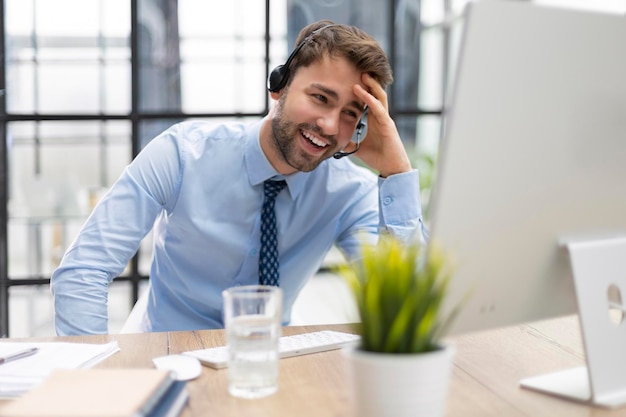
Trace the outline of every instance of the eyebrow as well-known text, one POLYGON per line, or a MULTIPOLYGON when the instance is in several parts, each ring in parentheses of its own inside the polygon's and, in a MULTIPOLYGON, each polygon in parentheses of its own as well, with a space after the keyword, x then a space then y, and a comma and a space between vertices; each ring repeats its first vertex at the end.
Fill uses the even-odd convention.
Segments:
MULTIPOLYGON (((330 89, 318 83, 313 83, 311 86, 320 90, 335 100, 338 100, 339 98, 338 94, 333 90, 330 89)), ((349 103, 349 104, 360 111, 364 111, 364 105, 361 105, 360 103, 355 100, 354 100, 349 103)))

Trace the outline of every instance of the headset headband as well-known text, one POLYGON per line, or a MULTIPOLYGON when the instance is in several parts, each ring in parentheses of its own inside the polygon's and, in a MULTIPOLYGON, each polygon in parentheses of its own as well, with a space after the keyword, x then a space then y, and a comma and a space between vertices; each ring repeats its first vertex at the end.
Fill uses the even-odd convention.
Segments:
POLYGON ((284 88, 289 78, 291 62, 306 43, 310 41, 315 35, 325 29, 335 26, 340 26, 337 24, 328 24, 313 31, 302 40, 291 53, 284 64, 276 67, 270 74, 268 81, 268 90, 271 92, 278 92, 284 88))

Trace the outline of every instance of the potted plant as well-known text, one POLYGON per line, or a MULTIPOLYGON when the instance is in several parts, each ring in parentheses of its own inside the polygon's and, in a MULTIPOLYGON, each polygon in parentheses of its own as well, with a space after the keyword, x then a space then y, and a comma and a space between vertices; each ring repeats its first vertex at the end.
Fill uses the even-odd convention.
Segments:
POLYGON ((345 351, 353 378, 359 417, 403 416, 438 417, 444 415, 453 355, 453 346, 442 342, 442 338, 458 311, 458 306, 450 311, 444 311, 444 303, 452 273, 451 259, 442 249, 433 244, 427 246, 421 243, 404 244, 390 235, 383 235, 376 246, 363 245, 360 261, 339 267, 339 272, 346 280, 354 297, 361 319, 356 328, 362 339, 358 348, 345 351))

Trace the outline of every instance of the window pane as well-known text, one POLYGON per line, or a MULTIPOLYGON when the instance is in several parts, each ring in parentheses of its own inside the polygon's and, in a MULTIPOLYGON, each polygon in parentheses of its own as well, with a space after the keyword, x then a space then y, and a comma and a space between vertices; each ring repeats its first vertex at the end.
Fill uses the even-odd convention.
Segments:
POLYGON ((183 111, 191 113, 208 113, 263 112, 266 94, 265 65, 261 59, 254 61, 233 58, 228 61, 205 63, 183 64, 181 70, 183 77, 182 93, 183 111))
POLYGON ((180 67, 179 44, 179 28, 177 2, 168 0, 139 0, 138 5, 138 32, 139 48, 138 52, 139 62, 139 106, 141 111, 180 111, 180 67))
POLYGON ((131 15, 130 0, 99 0, 99 4, 100 26, 102 34, 105 39, 121 39, 128 40, 130 35, 131 15))
POLYGON ((8 112, 17 113, 33 113, 35 110, 35 64, 30 62, 22 62, 7 60, 7 70, 6 97, 7 101, 6 106, 8 112))
POLYGON ((416 71, 419 76, 419 84, 418 107, 427 110, 440 110, 443 104, 443 71, 444 49, 444 36, 442 28, 431 28, 421 32, 421 42, 420 65, 418 70, 416 71))
MULTIPOLYGON (((45 186, 52 189, 55 196, 62 196, 61 190, 65 187, 71 187, 73 191, 111 185, 131 159, 130 123, 126 121, 112 121, 108 122, 92 121, 62 121, 58 122, 16 122, 8 124, 8 130, 10 141, 10 172, 12 197, 25 199, 32 198, 34 207, 45 206, 43 198, 29 188, 29 183, 40 179, 46 182, 45 186)), ((51 214, 62 210, 62 202, 54 201, 42 213, 51 214)))
POLYGON ((413 166, 419 170, 420 176, 420 181, 422 205, 423 211, 426 217, 428 212, 428 204, 438 156, 438 151, 441 133, 441 117, 437 115, 423 115, 421 116, 400 116, 396 118, 396 122, 400 131, 405 132, 413 132, 414 136, 412 137, 403 136, 403 140, 413 166))
POLYGON ((413 115, 409 116, 397 116, 395 120, 408 153, 414 163, 417 157, 424 154, 433 155, 437 153, 441 131, 441 117, 438 115, 413 115))
POLYGON ((464 19, 459 17, 450 27, 448 47, 448 66, 446 82, 446 99, 449 103, 450 98, 449 96, 453 93, 454 81, 457 70, 458 62, 458 56, 459 54, 464 23, 464 19))
POLYGON ((13 278, 50 275, 101 195, 119 176, 130 160, 130 123, 126 121, 101 122, 97 121, 67 121, 63 122, 16 122, 8 124, 9 144, 9 218, 8 230, 9 266, 9 275, 13 278))
POLYGON ((100 0, 56 0, 54 1, 40 1, 36 3, 35 14, 36 23, 35 30, 39 35, 46 36, 67 36, 94 37, 98 34, 99 21, 98 16, 100 0))
POLYGON ((10 159, 10 216, 20 215, 45 216, 61 215, 80 216, 87 215, 90 209, 88 193, 93 189, 100 187, 107 187, 115 181, 129 161, 131 153, 127 122, 111 122, 100 124, 96 122, 41 122, 38 127, 31 122, 9 124, 9 133, 12 145, 9 151, 10 159), (13 128, 20 124, 31 124, 35 133, 31 136, 22 136, 16 132, 29 130, 13 128))
POLYGON ((141 80, 140 108, 145 111, 182 111, 192 113, 215 113, 264 112, 266 99, 265 82, 266 67, 265 60, 265 4, 259 1, 243 0, 224 2, 179 1, 177 9, 164 0, 142 0, 139 8, 142 26, 140 34, 141 80), (212 24, 206 24, 209 17, 212 24))
POLYGON ((451 0, 451 8, 453 13, 457 15, 463 12, 464 9, 466 5, 472 1, 473 0, 451 0))
POLYGON ((445 17, 444 2, 443 0, 421 0, 421 2, 415 2, 416 4, 419 3, 419 5, 414 7, 420 7, 420 16, 422 24, 426 26, 441 24, 444 20, 445 17))
POLYGON ((28 36, 33 32, 34 24, 34 4, 33 0, 5 0, 5 13, 6 17, 5 22, 5 29, 7 33, 17 37, 24 37, 28 36))
MULTIPOLYGON (((207 37, 222 37, 233 38, 237 36, 244 36, 263 37, 265 33, 265 2, 256 0, 231 0, 227 2, 210 2, 194 0, 179 0, 178 5, 180 24, 180 34, 182 38, 207 37), (210 17, 211 24, 207 24, 207 17, 210 17)), ((274 9, 278 9, 283 1, 272 1, 270 6, 274 9)))
POLYGON ((419 12, 419 4, 416 2, 411 8, 406 5, 404 9, 399 9, 396 21, 398 22, 395 27, 396 39, 396 59, 393 64, 394 76, 394 81, 393 88, 395 93, 393 97, 396 105, 399 109, 416 109, 418 100, 417 99, 419 80, 419 74, 420 62, 422 58, 420 40, 420 33, 421 29, 419 12))
POLYGON ((417 130, 416 153, 419 155, 428 155, 436 159, 438 152, 441 134, 441 117, 438 115, 424 115, 417 118, 417 130))
POLYGON ((8 21, 6 34, 7 58, 7 109, 9 113, 100 113, 105 111, 127 113, 130 108, 130 96, 129 92, 130 68, 129 36, 130 30, 129 12, 130 4, 124 0, 65 0, 50 2, 18 1, 6 1, 8 21))
POLYGON ((412 110, 418 108, 422 110, 440 110, 443 100, 443 74, 444 42, 443 29, 439 27, 424 29, 418 26, 413 28, 416 33, 406 31, 411 27, 407 24, 403 27, 397 27, 404 32, 398 35, 398 39, 404 39, 404 42, 399 45, 395 70, 395 79, 394 88, 396 104, 400 110, 412 110))
POLYGON ((39 278, 49 277, 58 265, 67 247, 78 232, 84 220, 77 218, 68 218, 37 217, 31 216, 25 217, 19 216, 11 218, 8 224, 8 244, 9 266, 8 270, 10 279, 39 278))
POLYGON ((130 60, 123 62, 112 62, 102 68, 102 72, 103 88, 101 92, 101 100, 100 107, 104 113, 115 114, 126 114, 131 112, 131 81, 130 60))
POLYGON ((13 287, 9 289, 11 308, 10 321, 11 337, 46 337, 55 336, 53 318, 53 300, 48 286, 43 286, 23 287, 13 287))
POLYGON ((53 64, 43 63, 39 65, 38 78, 38 102, 37 111, 43 113, 97 113, 100 108, 100 84, 98 63, 78 65, 74 64, 53 64), (70 79, 71 83, 66 81, 70 79))

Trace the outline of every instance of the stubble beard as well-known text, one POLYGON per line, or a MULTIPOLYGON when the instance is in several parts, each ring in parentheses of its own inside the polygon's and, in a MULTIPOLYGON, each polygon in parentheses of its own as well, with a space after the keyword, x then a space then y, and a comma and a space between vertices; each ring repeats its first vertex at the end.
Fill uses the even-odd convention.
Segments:
POLYGON ((303 151, 299 150, 295 142, 299 139, 301 129, 316 130, 308 125, 297 125, 283 116, 283 107, 285 94, 279 101, 275 116, 272 120, 272 132, 273 142, 277 151, 288 165, 297 170, 303 172, 309 172, 315 169, 324 160, 329 158, 332 155, 328 152, 316 159, 303 151))

